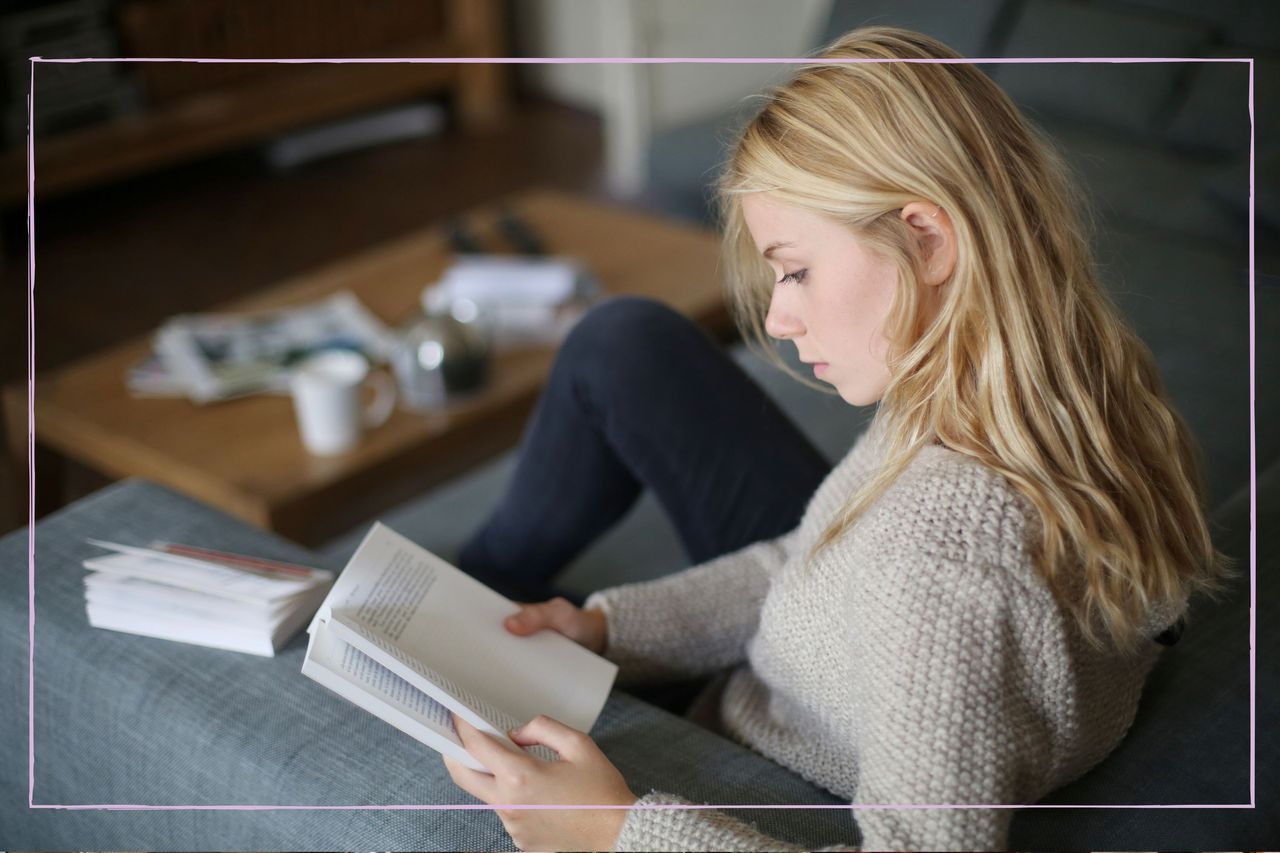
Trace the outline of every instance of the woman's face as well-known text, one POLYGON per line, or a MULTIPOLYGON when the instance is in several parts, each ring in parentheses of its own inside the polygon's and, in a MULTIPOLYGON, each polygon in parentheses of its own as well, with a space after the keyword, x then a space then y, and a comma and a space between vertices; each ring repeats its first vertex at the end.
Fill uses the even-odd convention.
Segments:
POLYGON ((771 337, 793 341, 801 360, 815 365, 814 376, 833 385, 846 402, 862 407, 879 401, 891 377, 886 362, 890 342, 881 334, 897 285, 897 270, 890 262, 868 251, 847 227, 825 217, 778 201, 761 192, 744 195, 742 205, 745 221, 755 243, 773 270, 775 283, 764 329, 771 337))

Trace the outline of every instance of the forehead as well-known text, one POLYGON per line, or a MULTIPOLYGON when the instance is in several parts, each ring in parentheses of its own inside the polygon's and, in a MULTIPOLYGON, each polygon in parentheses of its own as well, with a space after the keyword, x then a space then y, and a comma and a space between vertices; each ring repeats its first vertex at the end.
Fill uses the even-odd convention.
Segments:
POLYGON ((742 197, 741 208, 744 221, 758 250, 767 257, 775 251, 810 248, 823 241, 850 237, 848 230, 838 222, 811 211, 782 201, 766 193, 749 193, 742 197))

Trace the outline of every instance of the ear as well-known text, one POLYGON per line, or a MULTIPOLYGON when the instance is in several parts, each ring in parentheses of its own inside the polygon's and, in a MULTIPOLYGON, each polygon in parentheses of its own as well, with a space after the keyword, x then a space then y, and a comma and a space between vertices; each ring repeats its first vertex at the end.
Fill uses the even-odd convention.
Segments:
POLYGON ((901 209, 901 218, 909 226, 919 247, 923 282, 930 285, 939 285, 949 280, 955 268, 957 256, 957 247, 954 229, 946 210, 933 203, 920 201, 907 204, 901 209))

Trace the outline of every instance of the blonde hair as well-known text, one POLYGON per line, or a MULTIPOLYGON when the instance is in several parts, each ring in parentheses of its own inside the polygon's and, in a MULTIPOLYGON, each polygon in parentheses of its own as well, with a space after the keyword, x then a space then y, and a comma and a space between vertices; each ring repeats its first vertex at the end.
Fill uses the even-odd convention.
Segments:
POLYGON ((834 219, 851 229, 869 249, 896 265, 899 284, 885 324, 891 378, 880 402, 876 420, 886 420, 886 463, 849 501, 815 545, 811 556, 841 537, 926 445, 936 441, 997 471, 1033 505, 1040 522, 1033 551, 1038 569, 1093 646, 1133 650, 1154 607, 1178 614, 1190 593, 1222 591, 1230 562, 1214 549, 1207 524, 1198 448, 1165 394, 1153 357, 1098 285, 1091 248, 1092 214, 1061 156, 991 80, 972 64, 893 62, 827 63, 825 59, 961 58, 933 38, 901 29, 871 26, 846 33, 785 83, 768 91, 766 103, 740 134, 717 187, 731 306, 744 336, 800 382, 813 384, 786 368, 763 330, 774 281, 744 224, 741 195, 767 191, 773 199, 834 219), (931 323, 920 308, 922 259, 901 208, 913 201, 930 201, 947 211, 959 254, 931 323))

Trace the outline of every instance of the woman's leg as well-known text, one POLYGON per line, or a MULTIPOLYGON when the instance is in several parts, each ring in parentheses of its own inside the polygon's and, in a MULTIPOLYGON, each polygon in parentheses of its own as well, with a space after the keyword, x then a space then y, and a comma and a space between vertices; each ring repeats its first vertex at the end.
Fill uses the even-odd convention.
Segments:
POLYGON ((460 567, 514 597, 535 601, 553 592, 549 580, 628 511, 644 487, 651 488, 673 522, 692 563, 700 563, 753 542, 782 535, 796 526, 811 495, 828 472, 830 465, 748 376, 699 327, 663 303, 639 297, 618 297, 595 307, 575 326, 559 352, 546 387, 523 438, 511 487, 493 514, 461 550, 460 567))

